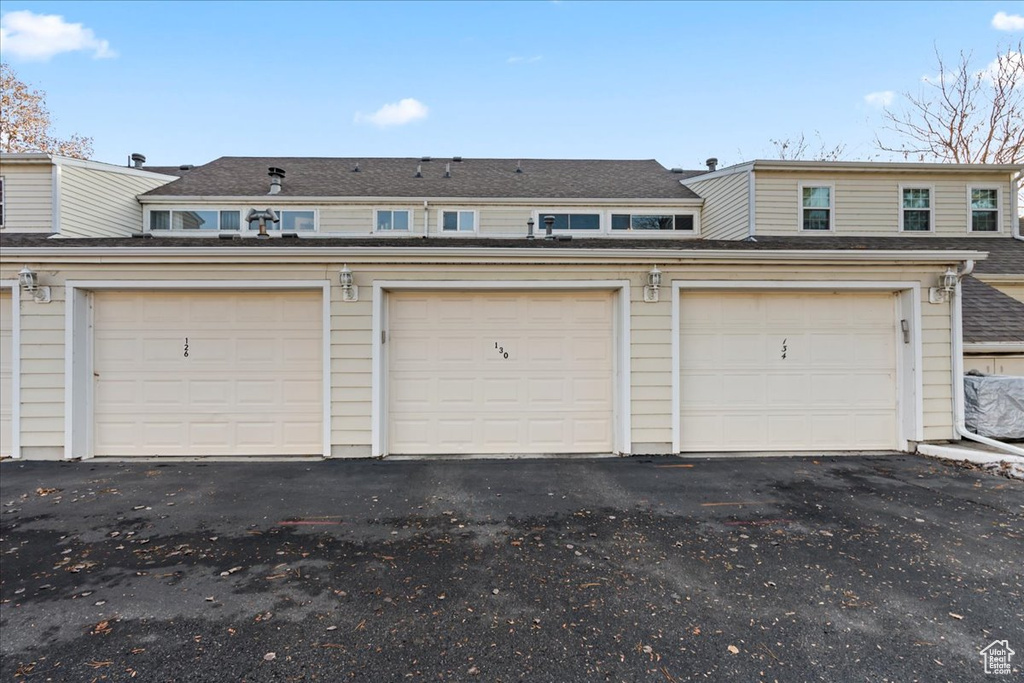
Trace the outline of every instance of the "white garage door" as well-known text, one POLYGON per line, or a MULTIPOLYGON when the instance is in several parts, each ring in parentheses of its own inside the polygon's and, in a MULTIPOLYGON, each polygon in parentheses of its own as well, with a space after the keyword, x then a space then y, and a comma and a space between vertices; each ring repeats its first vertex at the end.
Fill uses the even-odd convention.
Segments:
POLYGON ((95 292, 94 296, 94 451, 97 456, 168 455, 172 456, 322 454, 322 318, 320 293, 279 291, 233 292, 95 292))
POLYGON ((5 290, 0 293, 0 455, 7 457, 12 455, 12 414, 13 398, 12 375, 12 354, 13 350, 12 341, 12 302, 10 290, 5 290))
POLYGON ((612 292, 493 292, 477 293, 439 291, 389 294, 388 321, 388 447, 392 454, 531 453, 580 453, 611 452, 613 440, 613 303, 612 292))
POLYGON ((887 293, 832 293, 684 292, 681 296, 680 326, 681 398, 680 442, 682 451, 793 450, 826 449, 895 449, 897 437, 896 328, 895 295, 887 293))

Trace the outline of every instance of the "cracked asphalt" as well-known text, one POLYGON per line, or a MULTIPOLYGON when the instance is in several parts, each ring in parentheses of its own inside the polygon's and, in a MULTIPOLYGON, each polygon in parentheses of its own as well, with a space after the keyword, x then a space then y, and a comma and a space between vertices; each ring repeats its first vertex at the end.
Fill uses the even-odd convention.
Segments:
POLYGON ((1024 654, 1024 483, 907 455, 861 457, 687 460, 665 457, 606 460, 45 463, 4 462, 0 469, 0 677, 5 681, 664 681, 1021 681, 1022 653, 1009 677, 985 675, 979 651, 996 639, 1024 654))

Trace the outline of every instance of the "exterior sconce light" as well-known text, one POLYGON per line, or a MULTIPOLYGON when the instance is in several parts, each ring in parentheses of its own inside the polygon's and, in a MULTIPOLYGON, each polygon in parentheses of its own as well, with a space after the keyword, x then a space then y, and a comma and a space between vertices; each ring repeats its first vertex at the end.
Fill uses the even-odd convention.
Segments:
POLYGON ((959 273, 954 269, 950 267, 939 277, 938 286, 929 288, 929 303, 936 304, 945 303, 950 300, 961 277, 959 273))
POLYGON ((654 303, 659 301, 659 291, 662 281, 662 272, 655 267, 647 273, 647 280, 644 289, 644 301, 647 303, 654 303))
POLYGON ((20 286, 23 291, 32 295, 34 300, 38 303, 50 303, 50 286, 40 286, 38 280, 38 274, 26 266, 18 273, 20 286))
POLYGON ((534 239, 534 230, 535 222, 532 217, 527 221, 528 232, 526 238, 528 239, 534 239))
POLYGON ((342 301, 347 302, 354 302, 358 301, 358 287, 353 282, 353 275, 346 263, 339 273, 339 280, 342 292, 342 301))

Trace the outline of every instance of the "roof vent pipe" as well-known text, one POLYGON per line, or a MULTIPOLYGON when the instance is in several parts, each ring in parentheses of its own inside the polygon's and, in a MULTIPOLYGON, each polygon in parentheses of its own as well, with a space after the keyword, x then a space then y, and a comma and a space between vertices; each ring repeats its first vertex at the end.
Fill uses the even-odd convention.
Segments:
POLYGON ((143 168, 146 161, 146 157, 140 153, 132 153, 130 156, 131 165, 135 168, 143 168))
POLYGON ((521 167, 521 161, 517 161, 517 166, 515 172, 515 173, 519 174, 523 173, 523 171, 521 167))
POLYGON ((415 172, 414 177, 419 178, 423 177, 422 174, 421 165, 417 165, 416 174, 415 172))
POLYGON ((271 179, 270 190, 268 194, 275 195, 281 192, 282 186, 282 181, 285 176, 285 172, 283 169, 276 167, 268 167, 268 174, 271 179))
POLYGON ((451 176, 451 164, 450 162, 446 164, 446 168, 444 176, 446 178, 450 178, 451 176))
POLYGON ((709 172, 713 172, 716 171, 718 163, 718 159, 713 157, 709 158, 705 162, 709 172))

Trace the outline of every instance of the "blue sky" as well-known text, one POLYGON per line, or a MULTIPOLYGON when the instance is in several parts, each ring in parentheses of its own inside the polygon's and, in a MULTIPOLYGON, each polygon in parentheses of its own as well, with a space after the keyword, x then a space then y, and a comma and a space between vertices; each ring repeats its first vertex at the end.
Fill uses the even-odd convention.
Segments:
POLYGON ((881 124, 880 109, 864 99, 871 93, 896 93, 919 90, 923 76, 935 73, 935 48, 949 59, 972 50, 980 69, 994 57, 997 48, 1024 37, 1024 2, 846 3, 579 3, 575 2, 441 3, 160 2, 156 3, 23 2, 4 0, 2 57, 30 86, 45 90, 57 133, 93 136, 96 159, 122 164, 130 152, 143 152, 151 164, 202 163, 223 155, 562 157, 575 158, 656 158, 667 166, 701 167, 706 157, 716 156, 725 164, 772 154, 769 139, 806 135, 830 145, 845 143, 848 159, 878 158, 872 132, 881 124), (63 16, 41 28, 38 14, 63 16))

